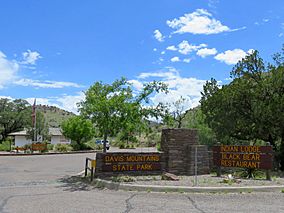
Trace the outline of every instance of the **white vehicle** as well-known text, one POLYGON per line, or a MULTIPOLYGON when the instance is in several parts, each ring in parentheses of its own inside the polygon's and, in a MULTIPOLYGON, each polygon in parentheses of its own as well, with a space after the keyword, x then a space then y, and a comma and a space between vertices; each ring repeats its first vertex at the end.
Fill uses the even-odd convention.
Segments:
MULTIPOLYGON (((99 144, 104 145, 104 141, 102 140, 98 140, 97 139, 96 144, 99 144)), ((108 140, 106 142, 106 149, 109 150, 110 146, 110 144, 108 140)))

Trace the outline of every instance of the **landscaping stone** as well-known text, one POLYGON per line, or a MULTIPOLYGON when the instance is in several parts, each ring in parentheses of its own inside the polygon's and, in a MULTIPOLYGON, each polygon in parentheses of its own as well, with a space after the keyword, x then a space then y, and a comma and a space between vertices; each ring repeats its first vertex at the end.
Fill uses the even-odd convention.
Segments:
POLYGON ((163 173, 161 179, 163 180, 167 180, 178 181, 179 179, 179 177, 173 174, 169 173, 165 173, 167 172, 163 173))

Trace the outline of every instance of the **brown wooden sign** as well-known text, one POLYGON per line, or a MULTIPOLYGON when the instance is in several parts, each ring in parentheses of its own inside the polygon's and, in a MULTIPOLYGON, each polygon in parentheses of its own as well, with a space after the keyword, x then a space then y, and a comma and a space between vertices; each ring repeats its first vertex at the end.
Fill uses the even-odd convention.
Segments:
POLYGON ((226 145, 222 145, 220 146, 214 146, 213 149, 213 161, 216 166, 223 167, 239 167, 243 168, 262 169, 272 169, 273 159, 273 150, 271 146, 242 146, 226 145))
POLYGON ((32 145, 32 149, 31 147, 32 151, 43 151, 47 149, 47 145, 44 143, 36 143, 38 144, 33 143, 32 145))
POLYGON ((144 172, 154 172, 161 171, 161 154, 159 153, 107 153, 103 154, 102 163, 102 171, 105 172, 139 172, 137 171, 144 172))

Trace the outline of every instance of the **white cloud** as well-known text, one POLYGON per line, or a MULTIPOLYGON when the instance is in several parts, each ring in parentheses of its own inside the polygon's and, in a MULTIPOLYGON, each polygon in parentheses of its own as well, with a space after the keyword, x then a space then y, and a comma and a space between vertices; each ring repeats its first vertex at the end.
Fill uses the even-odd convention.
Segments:
POLYGON ((284 34, 282 33, 281 32, 278 36, 278 37, 282 37, 284 34))
POLYGON ((133 87, 137 90, 141 90, 143 87, 143 83, 139 82, 141 81, 135 80, 128 80, 128 83, 132 84, 133 87))
POLYGON ((178 46, 178 51, 182 54, 186 55, 193 51, 195 51, 199 49, 200 48, 206 47, 207 46, 206 44, 194 45, 187 43, 189 42, 185 40, 181 42, 178 46))
POLYGON ((172 63, 173 62, 179 62, 180 61, 179 57, 176 56, 170 59, 172 63))
MULTIPOLYGON (((83 92, 79 92, 74 95, 68 95, 64 94, 60 96, 56 97, 48 97, 46 98, 36 97, 36 103, 39 104, 44 105, 55 106, 73 113, 78 114, 78 110, 77 103, 78 103, 85 100, 85 95, 83 92)), ((35 98, 33 97, 29 98, 24 99, 26 100, 31 104, 33 104, 35 98)))
POLYGON ((169 46, 165 49, 173 51, 177 51, 177 48, 173 45, 171 46, 169 46))
POLYGON ((77 103, 78 103, 85 100, 85 94, 82 92, 80 92, 76 94, 78 95, 65 95, 56 99, 56 101, 60 103, 59 105, 64 109, 68 111, 72 112, 76 114, 78 114, 78 110, 77 103))
POLYGON ((159 30, 155 30, 154 32, 154 36, 159 42, 163 42, 165 37, 166 36, 163 36, 161 32, 159 30))
POLYGON ((23 59, 24 60, 20 62, 23 64, 26 64, 35 65, 37 60, 41 58, 42 58, 40 54, 41 53, 39 53, 35 51, 27 50, 27 51, 22 53, 23 59))
POLYGON ((15 81, 14 84, 24 86, 30 86, 38 88, 58 88, 71 87, 75 87, 77 88, 82 87, 82 86, 76 83, 70 82, 51 81, 48 80, 42 81, 30 79, 22 79, 15 81))
POLYGON ((244 50, 240 49, 236 49, 232 50, 228 50, 215 56, 214 58, 229 65, 231 65, 235 64, 243 58, 248 54, 249 54, 254 50, 252 49, 251 49, 246 52, 244 50))
POLYGON ((167 25, 172 28, 177 30, 173 33, 177 33, 181 34, 185 33, 200 34, 207 34, 205 35, 221 33, 223 32, 230 31, 230 27, 223 25, 220 21, 213 18, 211 13, 204 9, 198 9, 192 13, 184 14, 184 16, 170 20, 167 21, 167 25))
POLYGON ((0 99, 8 99, 12 100, 13 98, 10 96, 0 96, 0 99))
POLYGON ((199 49, 196 54, 199 56, 202 56, 200 57, 204 58, 210 55, 215 55, 217 52, 218 51, 214 48, 211 49, 205 48, 201 49, 199 49))
POLYGON ((185 58, 187 59, 183 59, 183 62, 188 63, 190 63, 191 59, 189 58, 185 58))
POLYGON ((203 43, 198 45, 190 44, 188 41, 184 40, 182 42, 177 45, 177 47, 173 45, 166 48, 168 50, 181 52, 179 53, 186 55, 192 52, 192 51, 196 51, 200 49, 201 48, 208 47, 206 46, 208 45, 203 43))
POLYGON ((156 52, 157 50, 157 48, 154 48, 153 51, 156 52))
POLYGON ((19 70, 19 65, 16 61, 12 60, 8 60, 6 56, 3 52, 0 51, 0 89, 4 87, 6 85, 10 83, 16 78, 18 70, 19 70))
POLYGON ((165 51, 163 51, 162 50, 161 55, 164 55, 165 53, 165 51))
POLYGON ((152 77, 156 77, 166 79, 170 79, 175 78, 179 75, 177 71, 173 68, 172 67, 168 67, 169 71, 165 72, 160 71, 158 72, 146 72, 140 73, 138 77, 136 78, 140 79, 144 79, 152 77))
POLYGON ((138 76, 143 76, 143 79, 154 77, 162 78, 161 81, 168 84, 169 94, 159 93, 151 97, 152 105, 156 105, 160 102, 165 104, 168 103, 172 103, 178 100, 181 96, 186 99, 185 106, 185 110, 199 105, 199 101, 201 97, 201 91, 203 90, 203 86, 206 81, 205 80, 201 80, 194 78, 187 78, 181 77, 176 69, 172 67, 167 67, 167 71, 161 72, 163 71, 157 72, 142 73, 138 76))

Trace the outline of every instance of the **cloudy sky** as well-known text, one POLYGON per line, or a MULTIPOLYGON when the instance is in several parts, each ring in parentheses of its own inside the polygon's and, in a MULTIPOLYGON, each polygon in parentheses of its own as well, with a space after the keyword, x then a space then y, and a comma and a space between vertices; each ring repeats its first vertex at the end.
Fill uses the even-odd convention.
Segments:
POLYGON ((284 40, 284 7, 283 0, 262 1, 256 0, 201 0, 87 0, 82 1, 76 0, 63 1, 53 0, 45 1, 37 0, 11 0, 1 2, 0 13, 0 97, 21 98, 28 100, 31 104, 36 97, 37 103, 55 105, 70 111, 76 112, 76 103, 84 98, 84 91, 96 81, 110 83, 124 75, 133 85, 136 90, 141 89, 143 83, 154 80, 161 80, 169 84, 170 91, 169 95, 162 94, 152 97, 153 102, 172 102, 183 96, 186 100, 187 107, 193 107, 197 105, 200 98, 200 92, 205 81, 213 77, 223 84, 229 83, 229 74, 234 64, 252 50, 257 49, 266 61, 270 61, 272 54, 280 50, 284 40))

